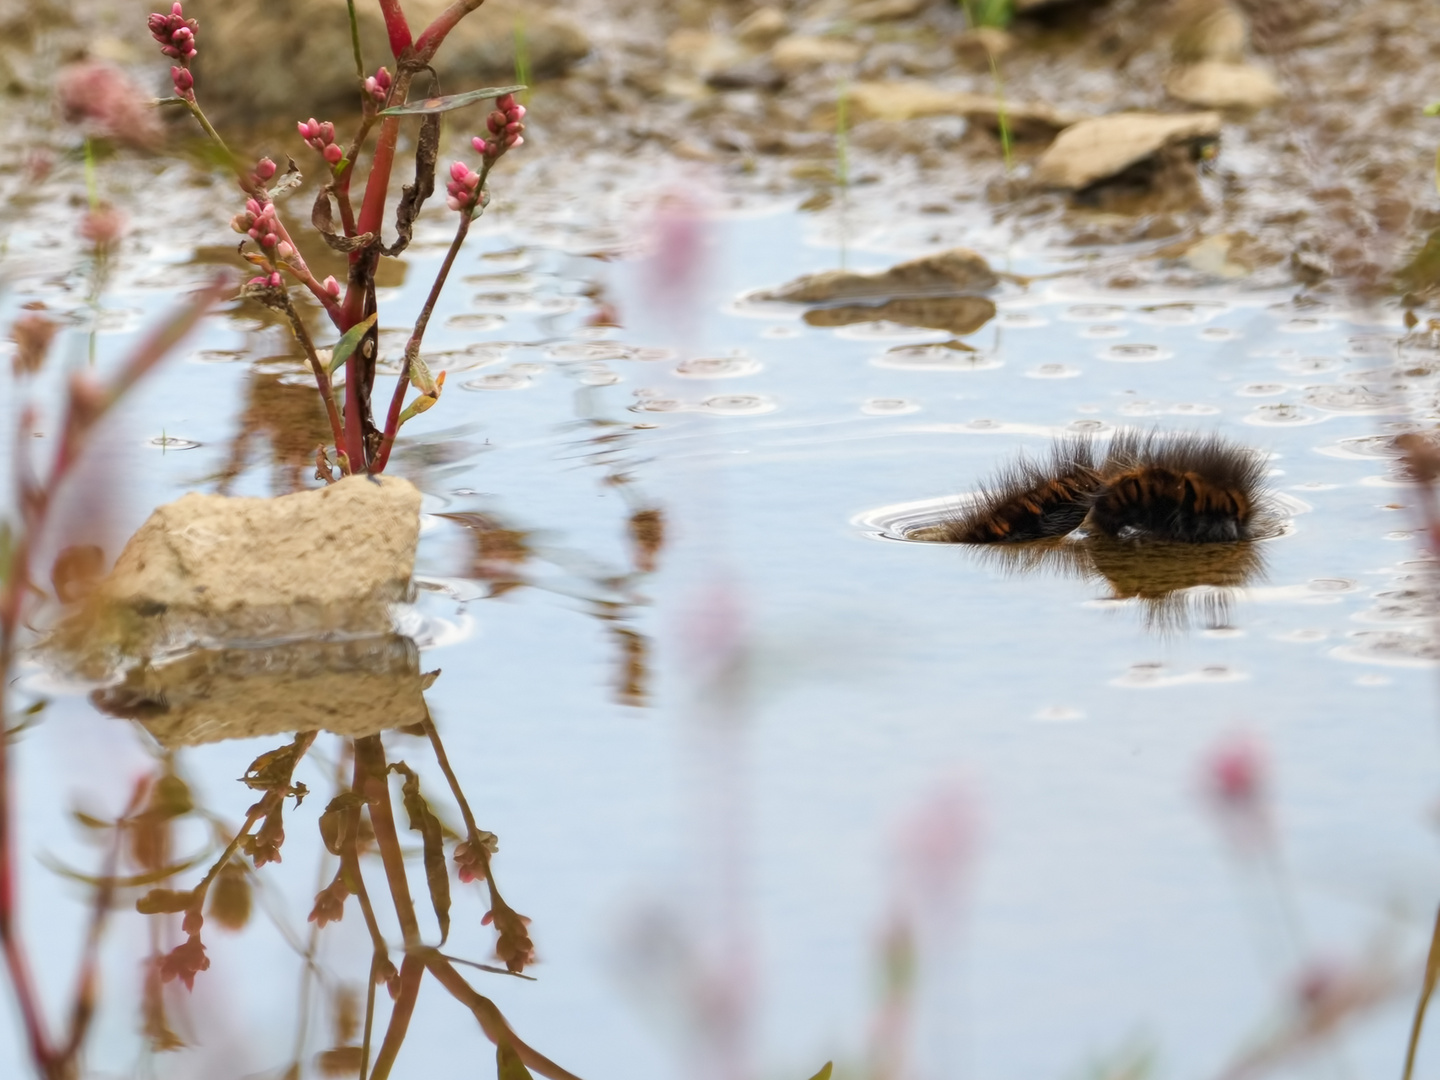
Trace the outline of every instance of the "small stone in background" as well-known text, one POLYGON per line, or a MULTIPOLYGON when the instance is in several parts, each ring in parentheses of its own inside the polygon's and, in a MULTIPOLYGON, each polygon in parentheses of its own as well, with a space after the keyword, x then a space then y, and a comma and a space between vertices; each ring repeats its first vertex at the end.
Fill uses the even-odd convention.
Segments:
POLYGON ((755 11, 735 27, 734 35, 737 40, 748 47, 760 49, 767 48, 790 31, 789 21, 782 11, 774 7, 762 7, 755 11))
POLYGON ((1085 120, 1063 130, 1036 163, 1032 179, 1038 186, 1077 191, 1112 177, 1170 147, 1216 139, 1221 132, 1221 116, 1214 112, 1175 114, 1135 113, 1114 114, 1085 120))
POLYGON ((1206 60, 1174 68, 1168 73, 1165 83, 1167 92, 1173 97, 1188 104, 1210 109, 1262 109, 1282 100, 1283 94, 1272 74, 1256 65, 1213 60, 1206 60))
POLYGON ((852 64, 859 60, 863 52, 862 47, 856 42, 837 37, 820 37, 801 35, 790 35, 778 41, 771 50, 770 58, 775 67, 786 74, 794 74, 830 64, 852 64))

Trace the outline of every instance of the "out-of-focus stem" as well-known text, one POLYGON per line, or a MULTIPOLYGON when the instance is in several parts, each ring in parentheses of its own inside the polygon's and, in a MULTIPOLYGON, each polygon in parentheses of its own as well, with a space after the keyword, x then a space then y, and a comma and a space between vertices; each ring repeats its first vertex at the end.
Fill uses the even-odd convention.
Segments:
POLYGON ((456 0, 433 20, 415 43, 415 50, 420 59, 427 61, 431 59, 447 35, 464 16, 480 7, 484 0, 456 0))
POLYGON ((420 956, 407 954, 401 966, 399 978, 399 990, 395 1000, 382 1044, 377 1052, 375 1064, 369 1080, 385 1080, 394 1064, 406 1034, 411 1019, 425 969, 425 962, 420 956))

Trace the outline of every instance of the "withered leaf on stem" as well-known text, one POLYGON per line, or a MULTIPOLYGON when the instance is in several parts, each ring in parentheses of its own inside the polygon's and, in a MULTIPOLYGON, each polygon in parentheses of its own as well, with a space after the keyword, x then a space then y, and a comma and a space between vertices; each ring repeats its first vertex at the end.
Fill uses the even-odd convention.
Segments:
POLYGON ((447 939, 450 925, 450 906, 449 883, 444 850, 443 831, 440 821, 430 809, 420 790, 419 776, 403 762, 398 762, 390 767, 404 776, 402 788, 403 802, 409 818, 409 828, 420 833, 422 837, 424 863, 428 888, 441 933, 441 944, 447 939))
POLYGON ((363 805, 364 799, 353 791, 346 791, 332 799, 319 819, 319 828, 323 842, 330 853, 338 856, 342 854, 342 831, 345 817, 350 811, 363 805))
POLYGON ((413 225, 424 203, 433 193, 440 138, 440 113, 426 114, 422 121, 415 155, 415 180, 413 184, 404 186, 396 214, 397 241, 390 248, 381 248, 387 256, 397 256, 409 245, 413 232, 413 225))
POLYGON ((136 901, 136 910, 141 914, 149 915, 158 914, 172 914, 187 910, 193 903, 195 898, 192 890, 174 890, 157 888, 151 890, 136 901))
POLYGON ((227 930, 236 931, 243 929, 248 922, 252 908, 252 892, 244 864, 231 858, 221 870, 210 890, 209 917, 227 930))
POLYGON ((321 234, 327 245, 338 252, 347 253, 369 246, 375 238, 373 233, 367 232, 351 237, 338 233, 335 228, 331 203, 331 185, 326 184, 318 193, 312 208, 312 225, 321 234))
POLYGON ((289 790, 291 777, 300 751, 300 739, 290 744, 262 754, 254 760, 240 779, 249 787, 256 790, 271 790, 282 788, 289 790))

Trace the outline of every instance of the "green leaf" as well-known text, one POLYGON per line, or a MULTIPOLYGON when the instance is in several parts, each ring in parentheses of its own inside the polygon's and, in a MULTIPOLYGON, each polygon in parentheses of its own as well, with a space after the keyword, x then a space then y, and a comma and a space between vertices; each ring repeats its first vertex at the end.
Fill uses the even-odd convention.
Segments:
POLYGON ((1435 116, 1440 115, 1440 102, 1436 102, 1424 107, 1423 114, 1427 116, 1435 116))
POLYGON ((447 112, 473 104, 479 101, 496 98, 506 94, 518 92, 527 89, 525 85, 517 84, 508 86, 483 88, 459 94, 424 99, 383 110, 378 114, 382 116, 403 115, 420 115, 447 112))
POLYGON ((497 1043, 497 1080, 533 1080, 532 1075, 522 1062, 518 1053, 510 1042, 503 1039, 497 1043))
POLYGON ((378 316, 377 312, 349 328, 333 348, 331 361, 328 370, 331 375, 343 365, 359 346, 360 342, 374 324, 378 316))
POLYGON ((809 1080, 830 1080, 833 1069, 833 1062, 828 1062, 809 1080))

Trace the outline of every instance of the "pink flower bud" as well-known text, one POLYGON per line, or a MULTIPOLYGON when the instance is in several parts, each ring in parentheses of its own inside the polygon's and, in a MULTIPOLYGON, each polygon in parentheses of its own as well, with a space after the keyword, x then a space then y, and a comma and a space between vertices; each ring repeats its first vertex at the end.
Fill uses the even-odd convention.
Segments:
POLYGON ((505 133, 509 135, 518 135, 523 129, 523 124, 517 121, 508 123, 505 127, 505 133))
POLYGON ((487 126, 490 131, 497 134, 502 131, 506 123, 508 122, 504 112, 497 110, 491 112, 487 118, 487 126))
POLYGON ((172 13, 175 18, 179 19, 183 19, 183 11, 182 4, 177 0, 172 5, 172 13))
POLYGON ((194 82, 193 76, 187 69, 179 67, 171 67, 173 85, 177 96, 185 97, 193 90, 194 82))
POLYGON ((332 142, 326 145, 322 153, 325 160, 333 166, 339 163, 342 159, 344 155, 343 149, 337 144, 332 142))
POLYGON ((283 279, 278 271, 272 273, 269 277, 269 285, 272 287, 281 287, 283 284, 283 279))
POLYGON ((338 298, 341 291, 340 285, 334 276, 328 276, 322 283, 324 290, 333 297, 338 298))
POLYGON ((267 157, 260 159, 256 166, 255 173, 258 178, 263 181, 267 181, 273 177, 278 169, 275 162, 267 157))
POLYGON ((311 136, 311 131, 309 123, 301 121, 296 124, 297 131, 302 138, 308 140, 311 136))
POLYGON ((275 247, 278 242, 278 236, 273 233, 266 233, 260 241, 263 247, 270 248, 275 247))
POLYGON ((471 139, 471 144, 475 151, 482 156, 486 154, 488 150, 488 144, 478 136, 471 139))
POLYGON ((290 258, 294 256, 295 250, 293 246, 287 241, 281 241, 277 247, 277 252, 281 258, 290 258))
POLYGON ((325 144, 329 144, 335 142, 335 129, 333 123, 327 121, 318 125, 318 134, 325 144))
POLYGON ((115 242, 123 235, 125 227, 125 218, 119 211, 111 207, 103 205, 86 212, 81 221, 78 232, 83 238, 101 247, 109 246, 115 242))
POLYGON ((458 182, 463 182, 468 175, 470 171, 469 167, 459 160, 452 163, 450 171, 452 179, 458 182))
POLYGON ((256 276, 247 280, 246 285, 249 286, 264 286, 268 284, 268 278, 264 276, 256 276))
POLYGON ((495 105, 497 110, 504 111, 508 111, 516 106, 516 102, 513 94, 506 94, 501 97, 496 99, 495 105))
POLYGON ((514 136, 507 136, 506 141, 507 148, 516 148, 524 144, 524 136, 516 135, 514 136))
POLYGON ((513 121, 518 121, 523 119, 527 112, 526 108, 521 105, 515 105, 513 108, 504 110, 513 121))
POLYGON ((452 194, 447 197, 446 204, 449 209, 453 211, 459 211, 462 206, 460 199, 456 196, 452 194))

